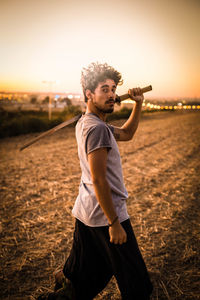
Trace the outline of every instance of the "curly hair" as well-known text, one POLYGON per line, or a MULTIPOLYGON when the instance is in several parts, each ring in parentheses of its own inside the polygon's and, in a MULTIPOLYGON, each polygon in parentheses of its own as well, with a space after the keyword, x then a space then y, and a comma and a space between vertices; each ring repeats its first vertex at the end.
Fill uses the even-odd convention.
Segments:
POLYGON ((123 83, 122 77, 120 73, 106 63, 102 64, 97 62, 96 63, 92 62, 88 67, 89 68, 83 68, 81 74, 81 83, 85 100, 86 103, 88 99, 86 96, 86 90, 89 89, 92 93, 95 90, 99 83, 104 81, 107 79, 112 79, 115 83, 117 85, 122 85, 123 83))

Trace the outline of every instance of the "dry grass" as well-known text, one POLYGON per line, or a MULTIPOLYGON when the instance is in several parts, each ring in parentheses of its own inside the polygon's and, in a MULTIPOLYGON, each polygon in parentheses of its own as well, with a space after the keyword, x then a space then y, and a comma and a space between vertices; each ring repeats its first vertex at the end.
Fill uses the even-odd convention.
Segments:
MULTIPOLYGON (((123 166, 125 183, 129 193, 128 209, 137 239, 151 276, 154 285, 153 300, 172 299, 200 299, 200 265, 199 261, 200 237, 199 223, 200 177, 200 161, 199 157, 200 143, 200 114, 196 112, 167 112, 144 116, 134 139, 127 143, 119 143, 123 166)), ((80 176, 80 171, 73 128, 66 128, 52 136, 44 139, 22 152, 17 151, 27 140, 31 139, 34 135, 27 135, 3 139, 0 144, 1 216, 0 226, 1 240, 1 299, 32 300, 44 290, 53 289, 53 271, 63 265, 71 247, 74 221, 71 215, 71 210, 78 191, 80 176)), ((121 299, 114 278, 104 291, 94 299, 121 299)))

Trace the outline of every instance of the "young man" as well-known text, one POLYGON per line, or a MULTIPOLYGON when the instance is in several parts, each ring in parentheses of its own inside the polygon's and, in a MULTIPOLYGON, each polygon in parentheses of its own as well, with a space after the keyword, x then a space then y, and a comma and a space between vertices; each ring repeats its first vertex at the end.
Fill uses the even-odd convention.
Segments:
MULTIPOLYGON (((78 152, 82 173, 78 196, 72 212, 76 220, 73 245, 69 256, 62 271, 67 279, 65 298, 61 299, 92 300, 99 292, 103 290, 114 274, 123 300, 148 300, 152 291, 152 286, 132 228, 126 206, 127 192, 124 185, 120 155, 116 141, 128 141, 132 138, 138 126, 143 100, 143 96, 139 87, 129 90, 129 95, 136 103, 130 116, 124 125, 120 128, 109 125, 105 122, 107 113, 113 113, 117 86, 122 83, 121 74, 106 64, 92 63, 88 68, 83 69, 81 81, 87 108, 86 112, 79 120, 76 126, 76 136, 78 147, 78 152), (73 285, 73 296, 69 291, 73 285)), ((58 299, 59 290, 52 299, 58 299)))

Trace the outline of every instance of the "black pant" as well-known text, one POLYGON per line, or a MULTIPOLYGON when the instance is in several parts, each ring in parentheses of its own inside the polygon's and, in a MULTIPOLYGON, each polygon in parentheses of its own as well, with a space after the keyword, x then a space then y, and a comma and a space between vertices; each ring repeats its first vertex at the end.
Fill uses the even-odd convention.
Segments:
POLYGON ((114 275, 117 281, 123 300, 145 300, 149 299, 152 289, 152 285, 149 279, 146 267, 141 254, 129 219, 121 223, 127 234, 127 242, 121 245, 117 245, 110 243, 108 228, 108 226, 98 227, 88 227, 78 220, 76 220, 73 245, 69 256, 65 264, 63 271, 66 277, 71 280, 76 292, 76 296, 77 300, 92 300, 97 294, 103 290, 113 275, 114 275))

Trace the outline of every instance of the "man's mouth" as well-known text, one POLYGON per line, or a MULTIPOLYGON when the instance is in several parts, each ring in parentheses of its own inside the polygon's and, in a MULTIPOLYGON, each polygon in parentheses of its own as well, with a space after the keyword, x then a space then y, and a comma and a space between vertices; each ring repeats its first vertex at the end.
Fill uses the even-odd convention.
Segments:
POLYGON ((114 104, 115 103, 114 100, 111 100, 107 101, 107 104, 114 104))

